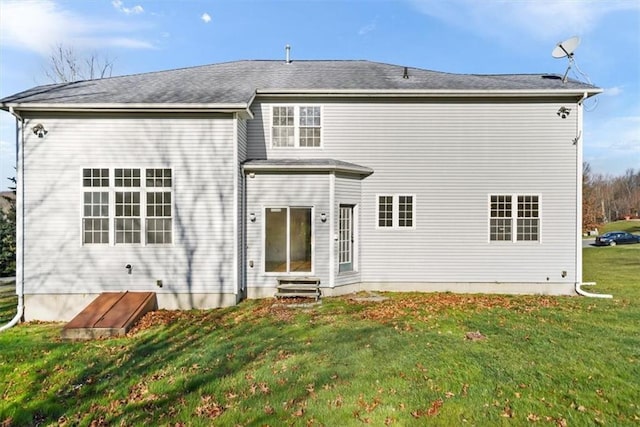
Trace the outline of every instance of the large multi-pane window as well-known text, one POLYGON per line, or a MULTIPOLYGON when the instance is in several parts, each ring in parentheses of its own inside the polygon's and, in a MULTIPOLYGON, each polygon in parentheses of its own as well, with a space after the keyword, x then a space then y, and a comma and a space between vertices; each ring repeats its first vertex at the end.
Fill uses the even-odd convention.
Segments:
POLYGON ((413 228, 415 225, 415 197, 412 195, 379 195, 377 199, 377 228, 413 228))
POLYGON ((539 196, 535 195, 490 195, 490 220, 489 227, 490 241, 539 241, 540 237, 540 215, 539 196), (515 224, 515 235, 514 232, 514 222, 515 224))
POLYGON ((83 201, 82 238, 83 244, 109 244, 109 169, 91 168, 89 169, 83 169, 83 175, 82 179, 83 187, 83 201))
POLYGON ((272 106, 272 147, 321 147, 321 106, 272 106))
POLYGON ((83 169, 83 244, 134 244, 172 244, 172 170, 167 168, 152 169, 128 168, 117 168, 112 170, 113 174, 111 178, 109 169, 88 169, 83 169))

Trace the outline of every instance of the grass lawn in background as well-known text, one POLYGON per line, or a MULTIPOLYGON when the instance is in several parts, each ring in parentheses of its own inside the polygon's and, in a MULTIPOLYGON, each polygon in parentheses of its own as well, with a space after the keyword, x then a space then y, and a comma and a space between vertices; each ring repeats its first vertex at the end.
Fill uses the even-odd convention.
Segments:
POLYGON ((635 234, 640 234, 640 220, 621 220, 619 221, 611 222, 603 225, 599 231, 599 234, 603 234, 607 232, 614 231, 624 231, 635 234))
POLYGON ((359 301, 351 297, 325 298, 320 306, 301 310, 276 306, 272 300, 246 301, 235 307, 208 311, 150 312, 127 337, 86 342, 64 342, 59 339, 61 323, 25 323, 0 334, 0 424, 13 425, 317 425, 531 425, 638 425, 640 418, 640 245, 584 249, 584 280, 599 282, 590 292, 613 293, 613 300, 578 297, 430 294, 384 294, 388 299, 381 302, 359 301))

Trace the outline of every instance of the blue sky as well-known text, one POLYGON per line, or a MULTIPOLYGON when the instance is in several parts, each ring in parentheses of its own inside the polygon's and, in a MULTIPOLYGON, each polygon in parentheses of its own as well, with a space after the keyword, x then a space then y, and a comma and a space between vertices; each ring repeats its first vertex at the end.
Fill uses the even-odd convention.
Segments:
MULTIPOLYGON (((447 72, 479 74, 522 73, 565 73, 566 59, 553 59, 551 53, 557 42, 576 35, 582 40, 575 54, 576 64, 585 75, 605 92, 586 104, 584 136, 584 156, 596 172, 620 176, 629 168, 640 169, 640 3, 636 0, 533 0, 529 1, 485 0, 289 0, 153 0, 0 0, 0 98, 37 85, 50 83, 43 71, 52 48, 59 44, 73 48, 80 56, 95 53, 114 60, 113 76, 245 59, 284 59, 284 45, 291 44, 292 59, 364 59, 447 72)), ((11 184, 5 177, 14 176, 15 152, 15 120, 10 114, 0 111, 0 190, 11 184)))

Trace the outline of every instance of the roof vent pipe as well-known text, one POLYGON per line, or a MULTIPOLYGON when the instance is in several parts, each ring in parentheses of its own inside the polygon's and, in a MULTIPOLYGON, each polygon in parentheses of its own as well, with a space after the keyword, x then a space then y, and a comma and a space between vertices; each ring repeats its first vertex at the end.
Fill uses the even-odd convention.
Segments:
POLYGON ((290 54, 291 47, 288 43, 285 47, 286 55, 286 62, 287 64, 291 63, 290 54))
POLYGON ((404 67, 403 75, 403 79, 408 79, 409 77, 408 71, 408 67, 404 67))

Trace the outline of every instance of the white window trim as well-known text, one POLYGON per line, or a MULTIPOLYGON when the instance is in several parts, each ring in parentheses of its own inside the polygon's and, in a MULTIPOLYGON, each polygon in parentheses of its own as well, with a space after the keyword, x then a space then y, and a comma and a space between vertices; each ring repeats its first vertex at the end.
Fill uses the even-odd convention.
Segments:
POLYGON ((487 199, 487 212, 488 216, 487 223, 487 243, 494 245, 509 245, 513 244, 520 245, 537 245, 542 243, 542 220, 543 216, 542 201, 542 196, 540 193, 526 192, 493 192, 488 194, 487 199), (538 197, 538 240, 517 240, 518 202, 517 200, 518 196, 534 196, 538 197), (512 205, 511 210, 511 218, 512 223, 511 240, 491 240, 491 196, 510 196, 512 205))
POLYGON ((104 247, 171 247, 175 245, 176 238, 175 229, 176 225, 175 216, 175 172, 173 168, 169 167, 162 167, 150 166, 148 167, 121 165, 106 167, 104 165, 98 166, 82 166, 79 171, 80 193, 79 199, 81 204, 79 222, 80 246, 93 248, 104 247), (84 206, 84 193, 88 191, 95 192, 95 188, 108 193, 109 200, 108 207, 109 235, 109 240, 108 244, 100 243, 84 243, 83 232, 84 206), (141 234, 140 239, 140 243, 115 243, 116 234, 115 227, 115 219, 120 217, 115 217, 115 192, 140 191, 140 197, 141 221, 140 230, 141 234), (146 220, 150 218, 147 214, 147 192, 171 192, 171 223, 172 243, 147 243, 146 228, 146 220), (115 169, 140 169, 141 175, 141 187, 115 187, 115 169), (108 169, 109 173, 109 183, 108 187, 83 187, 83 169, 108 169), (146 187, 146 169, 167 169, 171 170, 172 187, 146 187))
POLYGON ((311 206, 297 205, 261 205, 262 226, 261 249, 262 255, 261 266, 262 274, 267 277, 291 276, 295 277, 296 276, 302 277, 315 275, 315 259, 316 253, 315 242, 316 236, 315 213, 315 207, 311 206), (266 209, 287 209, 287 266, 290 266, 290 208, 302 208, 311 209, 311 272, 266 272, 266 249, 265 245, 266 237, 266 209))
POLYGON ((269 133, 269 145, 271 149, 278 150, 294 149, 313 150, 322 149, 324 145, 324 107, 322 104, 312 103, 285 103, 281 104, 269 104, 269 121, 268 125, 269 133), (274 107, 294 107, 294 146, 277 146, 273 144, 273 111, 274 107), (320 145, 316 147, 300 146, 300 107, 320 107, 320 145))
POLYGON ((417 227, 417 196, 412 193, 381 193, 375 195, 375 228, 379 230, 392 230, 396 231, 403 230, 415 230, 417 227), (399 196, 409 197, 412 197, 412 226, 399 226, 399 196), (392 197, 392 226, 380 226, 379 223, 379 197, 392 197))

